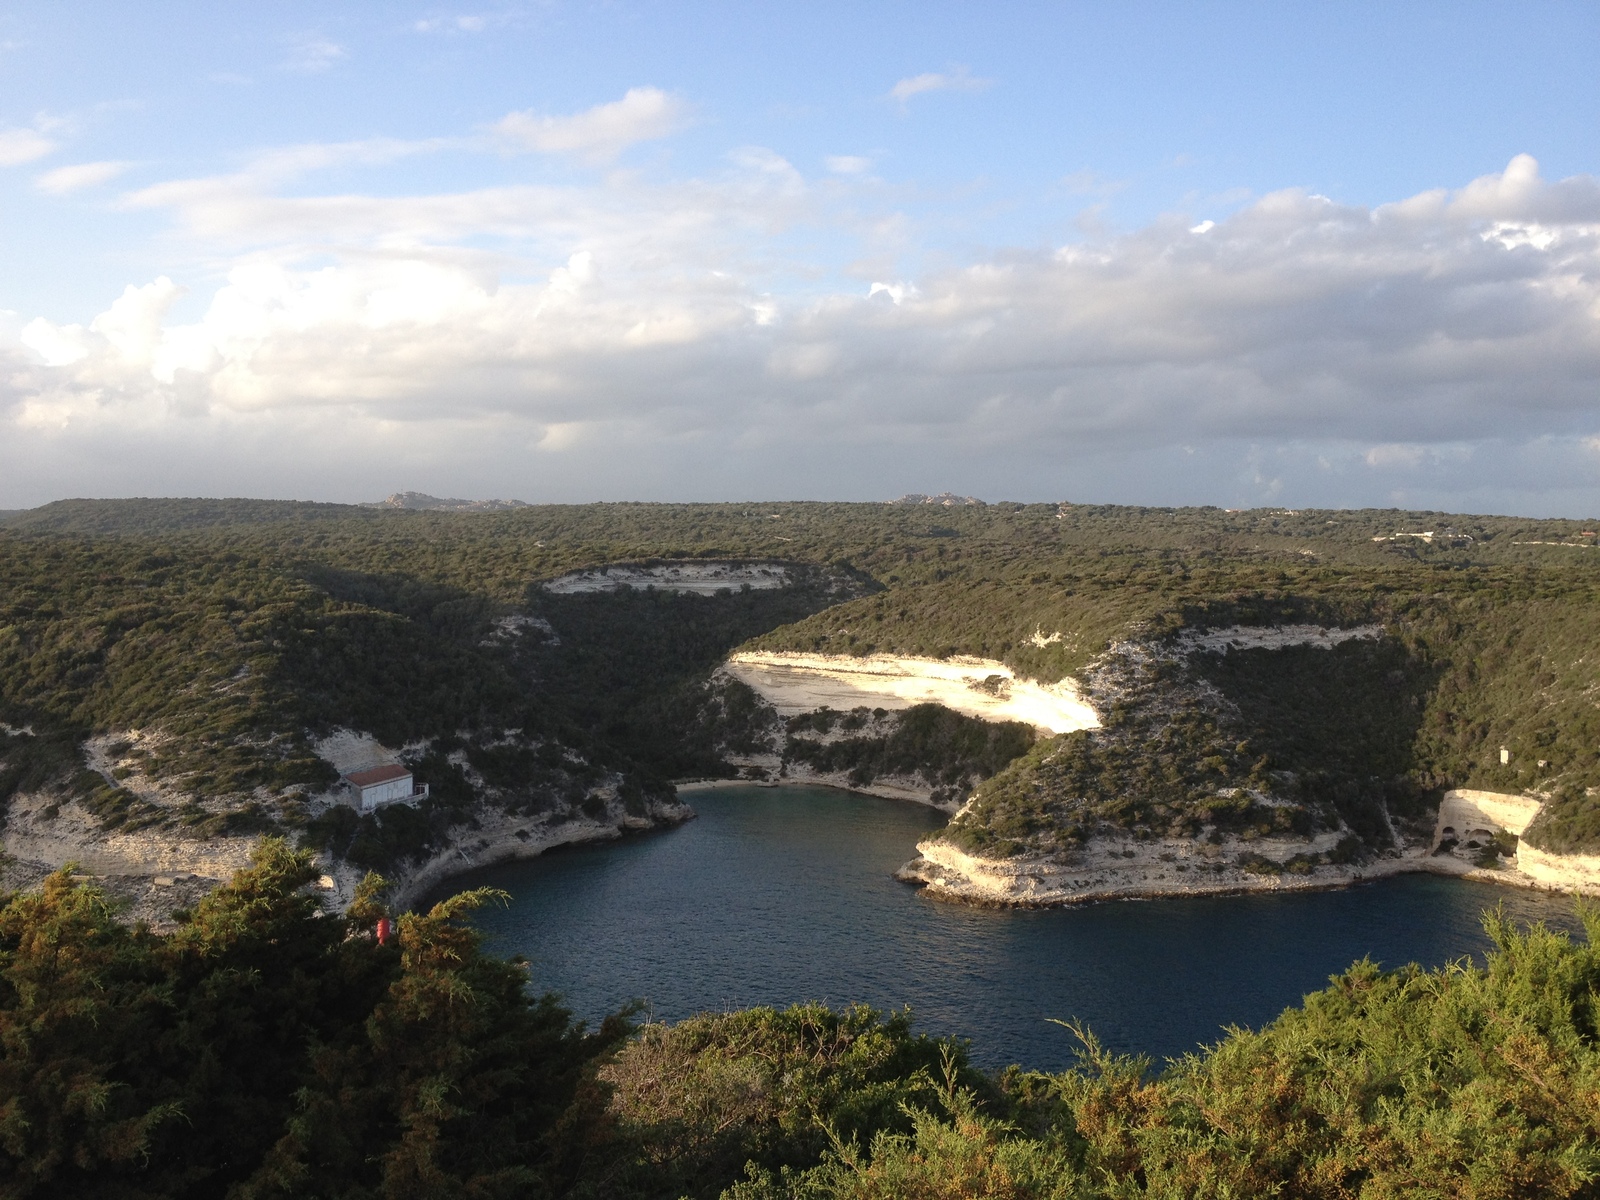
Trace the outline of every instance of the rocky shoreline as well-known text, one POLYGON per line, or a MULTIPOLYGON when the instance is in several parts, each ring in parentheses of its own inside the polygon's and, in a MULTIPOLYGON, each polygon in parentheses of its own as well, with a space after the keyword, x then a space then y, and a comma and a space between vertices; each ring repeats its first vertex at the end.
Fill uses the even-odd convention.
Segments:
MULTIPOLYGON (((990 860, 933 837, 917 845, 918 855, 895 872, 896 879, 922 887, 932 899, 990 907, 1040 908, 1092 902, 1332 889, 1405 873, 1428 873, 1539 890, 1600 894, 1600 856, 1557 855, 1518 843, 1514 854, 1485 863, 1481 847, 1502 831, 1518 836, 1539 808, 1537 800, 1460 790, 1446 794, 1431 842, 1413 842, 1361 863, 1316 862, 1336 846, 1337 832, 1310 839, 1137 840, 1102 836, 1068 858, 1037 856, 990 860)), ((121 904, 126 919, 168 929, 173 910, 189 907, 247 863, 259 836, 199 839, 161 828, 132 832, 104 831, 76 804, 38 794, 14 797, 4 828, 5 857, 0 866, 0 884, 11 890, 35 886, 45 875, 70 862, 121 904)), ((615 802, 598 818, 560 810, 531 817, 484 806, 476 821, 429 858, 390 873, 393 907, 410 909, 453 877, 493 864, 533 858, 560 846, 606 841, 681 824, 697 815, 682 798, 700 791, 737 787, 825 786, 948 810, 922 780, 894 777, 863 787, 838 774, 791 766, 782 777, 684 780, 677 784, 678 799, 647 801, 643 814, 631 814, 615 802)), ((321 886, 335 909, 346 907, 366 869, 324 856, 321 886)))
POLYGON ((1517 840, 1541 807, 1531 798, 1460 789, 1445 793, 1431 841, 1398 840, 1394 848, 1377 857, 1354 863, 1318 862, 1337 846, 1339 832, 1307 840, 1221 838, 1216 841, 1175 839, 1148 841, 1102 836, 1069 856, 1028 855, 1005 859, 983 858, 935 837, 918 844, 919 855, 896 871, 896 879, 923 886, 929 898, 1001 907, 1047 907, 1122 899, 1142 899, 1331 889, 1404 873, 1428 873, 1539 890, 1600 895, 1600 857, 1555 854, 1516 842, 1511 854, 1489 853, 1503 834, 1517 840))
MULTIPOLYGON (((409 909, 451 878, 485 866, 535 857, 560 846, 617 840, 628 834, 670 828, 696 817, 692 809, 681 803, 647 802, 645 816, 609 811, 603 821, 576 815, 566 820, 535 820, 504 813, 484 813, 477 829, 467 830, 446 849, 394 875, 389 903, 396 909, 409 909)), ((340 907, 347 904, 363 871, 346 867, 335 892, 340 907)))
MULTIPOLYGON (((1225 838, 1221 843, 1175 840, 1140 844, 1131 839, 1104 839, 1074 864, 1044 858, 984 859, 933 838, 917 845, 918 855, 894 872, 900 881, 922 887, 930 898, 985 907, 1043 908, 1095 902, 1337 889, 1401 874, 1422 873, 1530 889, 1600 895, 1600 857, 1551 854, 1522 844, 1511 858, 1480 866, 1476 847, 1444 846, 1449 820, 1459 820, 1462 809, 1479 812, 1481 826, 1491 824, 1481 811, 1511 805, 1522 810, 1523 820, 1511 822, 1518 835, 1539 806, 1533 800, 1463 790, 1449 793, 1431 842, 1413 842, 1360 864, 1313 864, 1307 861, 1336 847, 1339 833, 1306 840, 1225 838), (1267 865, 1298 859, 1301 865, 1277 872, 1267 865)), ((896 779, 863 787, 838 774, 812 772, 791 764, 784 777, 688 780, 678 784, 680 794, 735 787, 823 786, 951 810, 951 806, 934 802, 931 789, 916 779, 896 779)))
MULTIPOLYGON (((13 796, 3 829, 4 859, 0 861, 0 887, 16 890, 34 887, 50 873, 70 863, 117 902, 126 921, 145 921, 158 930, 173 928, 172 912, 191 906, 246 865, 261 835, 194 837, 167 826, 132 831, 104 830, 77 802, 37 793, 13 796)), ((535 857, 557 846, 618 839, 628 834, 672 827, 696 816, 691 808, 677 801, 646 800, 643 814, 630 814, 620 802, 612 801, 598 818, 560 810, 532 817, 506 813, 489 804, 482 805, 474 826, 456 827, 448 845, 424 860, 385 873, 392 886, 388 901, 396 910, 409 909, 453 876, 498 863, 535 857)), ((367 869, 323 854, 318 859, 325 872, 319 884, 333 908, 343 910, 367 869)))
POLYGON ((1335 889, 1400 874, 1429 873, 1541 890, 1566 890, 1510 868, 1480 868, 1456 859, 1415 852, 1353 866, 1318 867, 1304 874, 1261 874, 1225 869, 1203 880, 1177 878, 1173 873, 1132 868, 1123 873, 1083 880, 1085 872, 1029 870, 1032 864, 995 860, 975 860, 966 868, 920 856, 895 871, 897 880, 922 886, 929 898, 988 907, 1044 908, 1118 900, 1138 900, 1335 889))
POLYGON ((679 792, 734 787, 750 787, 821 786, 887 799, 913 802, 950 814, 957 810, 960 801, 942 799, 935 794, 935 789, 916 776, 892 775, 879 776, 870 784, 853 783, 848 772, 819 771, 803 763, 783 764, 777 755, 734 759, 734 764, 749 773, 746 777, 684 780, 675 784, 679 792))

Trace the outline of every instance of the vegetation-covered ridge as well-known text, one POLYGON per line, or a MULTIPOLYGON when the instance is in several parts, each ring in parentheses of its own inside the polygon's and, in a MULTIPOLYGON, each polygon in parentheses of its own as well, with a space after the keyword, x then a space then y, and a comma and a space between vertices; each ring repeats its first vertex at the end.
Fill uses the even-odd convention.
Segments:
POLYGON ((1294 622, 1383 625, 1383 640, 1324 650, 1192 654, 1104 688, 1106 729, 1044 740, 972 728, 934 712, 865 729, 785 730, 789 761, 861 779, 906 770, 958 791, 994 774, 954 835, 994 852, 1070 841, 1101 823, 1127 830, 1342 822, 1372 853, 1390 825, 1424 814, 1448 785, 1528 792, 1549 800, 1529 839, 1553 851, 1600 846, 1600 738, 1593 695, 1600 552, 1586 523, 1385 511, 1309 512, 1000 504, 957 508, 829 503, 545 506, 478 514, 245 501, 68 501, 8 517, 0 544, 0 796, 57 792, 108 828, 183 828, 198 837, 281 828, 372 867, 418 860, 470 832, 483 806, 554 822, 604 808, 607 821, 669 797, 672 778, 733 775, 739 748, 761 741, 763 715, 707 681, 734 648, 997 658, 1031 679, 1113 679, 1114 645, 1159 643, 1187 629, 1294 622), (314 741, 337 728, 357 728, 406 753, 433 796, 421 806, 360 818, 318 807, 333 774, 314 741), (556 596, 539 582, 602 564, 687 561, 781 561, 793 567, 794 586, 703 597, 655 590, 556 596), (82 747, 94 736, 108 753, 92 764, 82 747))
POLYGON ((1230 1029, 1217 1044, 1163 1065, 1109 1054, 1083 1029, 1081 1064, 1063 1073, 973 1070, 963 1042, 916 1034, 909 1015, 807 1005, 707 1015, 673 1025, 632 1026, 625 1012, 588 1031, 551 997, 530 995, 522 965, 486 956, 465 917, 497 894, 466 892, 424 914, 401 914, 387 943, 375 935, 384 912, 382 880, 369 878, 342 917, 323 911, 310 854, 269 839, 247 871, 197 904, 168 936, 120 921, 100 890, 62 870, 35 891, 0 896, 0 1184, 6 1196, 110 1198, 570 1198, 574 1200, 902 1200, 920 1197, 1093 1200, 1283 1195, 1325 1200, 1409 1196, 1505 1198, 1593 1197, 1600 1182, 1600 914, 1580 909, 1588 941, 1487 917, 1496 948, 1481 967, 1464 960, 1437 970, 1358 963, 1260 1031, 1230 1029))
POLYGON ((1307 837, 1335 829, 1347 837, 1309 862, 1347 861, 1354 855, 1395 852, 1407 841, 1427 841, 1440 794, 1454 786, 1533 795, 1545 801, 1542 814, 1525 838, 1543 849, 1565 852, 1600 846, 1600 729, 1595 652, 1600 613, 1586 584, 1563 595, 1540 594, 1530 579, 1479 577, 1470 588, 1421 594, 1268 594, 1178 606, 1144 623, 1142 637, 1117 643, 1081 673, 1103 726, 1040 742, 979 791, 944 836, 965 849, 991 856, 1069 852, 1103 830, 1149 839, 1222 835, 1307 837), (1349 638, 1336 645, 1196 645, 1197 631, 1270 625, 1287 629, 1362 626, 1382 636, 1349 638))

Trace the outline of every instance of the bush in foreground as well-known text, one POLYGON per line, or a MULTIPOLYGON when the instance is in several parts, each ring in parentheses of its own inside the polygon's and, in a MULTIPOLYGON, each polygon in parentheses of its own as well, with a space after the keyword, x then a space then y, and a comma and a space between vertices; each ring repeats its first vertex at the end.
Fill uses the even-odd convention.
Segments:
POLYGON ((1216 1046, 1153 1070, 1147 1061, 1108 1054, 1083 1030, 1083 1062, 1061 1075, 1012 1069, 990 1078, 967 1066, 963 1044, 913 1034, 909 1014, 805 1007, 751 1010, 632 1030, 620 1016, 589 1033, 550 997, 530 994, 522 966, 484 955, 465 916, 494 893, 467 892, 421 915, 402 915, 390 946, 372 938, 382 881, 370 879, 343 920, 322 912, 310 856, 269 840, 251 868, 204 900, 170 936, 120 924, 100 891, 63 871, 0 906, 0 1197, 308 1199, 558 1197, 766 1200, 1120 1197, 1600 1197, 1600 915, 1584 910, 1588 942, 1486 918, 1497 947, 1485 964, 1383 972, 1363 961, 1261 1031, 1233 1030, 1216 1046))

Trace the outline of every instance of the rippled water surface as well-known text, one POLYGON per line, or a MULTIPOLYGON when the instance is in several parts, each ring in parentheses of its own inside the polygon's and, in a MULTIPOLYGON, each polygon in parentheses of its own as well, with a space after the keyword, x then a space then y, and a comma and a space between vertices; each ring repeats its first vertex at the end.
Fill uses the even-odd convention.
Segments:
POLYGON ((808 1000, 912 1007, 922 1030, 968 1036, 978 1063, 1059 1069, 1071 1062, 1072 1036, 1048 1019, 1082 1018, 1111 1048, 1166 1057, 1215 1039, 1226 1024, 1260 1025, 1365 954, 1390 967, 1414 960, 1431 966, 1487 948, 1478 915, 1500 901, 1516 918, 1575 928, 1570 901, 1541 894, 1426 876, 1409 876, 1330 892, 1112 903, 1033 911, 990 910, 936 902, 890 876, 943 816, 920 806, 827 789, 751 787, 687 794, 700 817, 680 828, 623 842, 571 849, 477 873, 457 885, 493 884, 513 894, 511 906, 479 914, 494 952, 530 957, 535 985, 560 992, 580 1015, 594 1018, 636 997, 659 1019, 675 1019, 703 1011, 808 1000))

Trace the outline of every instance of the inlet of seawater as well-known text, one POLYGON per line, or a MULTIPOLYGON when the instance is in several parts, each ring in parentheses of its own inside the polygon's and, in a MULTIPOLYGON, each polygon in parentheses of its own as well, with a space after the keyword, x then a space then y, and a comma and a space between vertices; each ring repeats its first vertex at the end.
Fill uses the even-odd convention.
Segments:
POLYGON ((921 806, 823 788, 750 788, 695 792, 686 797, 701 816, 680 828, 614 843, 567 849, 457 879, 451 889, 492 884, 512 894, 509 907, 483 909, 477 918, 493 953, 526 955, 535 988, 557 991, 579 1016, 593 1020, 634 998, 656 1019, 675 1020, 700 1012, 814 1000, 912 1008, 919 1030, 970 1038, 974 1061, 989 1068, 1009 1063, 1054 1070, 1070 1065, 1076 1041, 1051 1019, 1081 1019, 1112 1049, 1165 1058, 1217 1040, 1226 1024, 1259 1026, 1364 955, 1390 968, 1413 960, 1432 967, 1488 948, 1479 916, 1499 902, 1514 919, 1577 929, 1569 899, 1418 874, 1323 892, 1118 902, 1042 910, 993 910, 932 901, 890 876, 944 816, 921 806))

